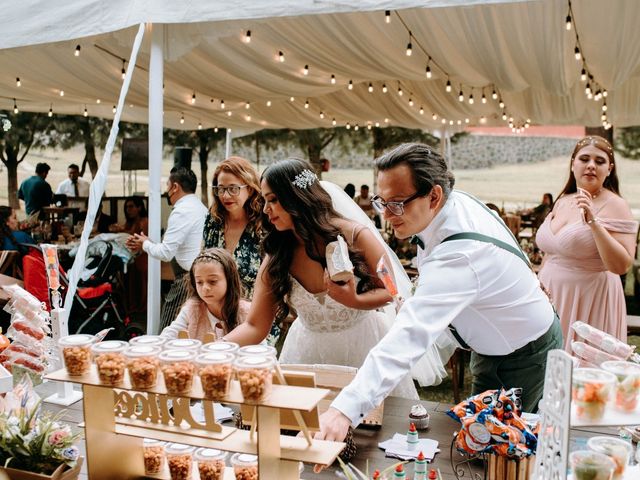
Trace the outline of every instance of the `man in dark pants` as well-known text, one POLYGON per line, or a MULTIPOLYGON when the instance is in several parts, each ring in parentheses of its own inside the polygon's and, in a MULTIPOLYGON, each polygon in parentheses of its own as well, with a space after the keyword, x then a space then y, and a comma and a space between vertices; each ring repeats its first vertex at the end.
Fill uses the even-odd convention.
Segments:
POLYGON ((449 330, 462 346, 466 345, 473 351, 471 366, 474 394, 488 389, 522 387, 524 411, 535 411, 542 396, 547 352, 562 347, 562 336, 558 319, 548 299, 514 237, 503 222, 481 202, 466 193, 453 190, 454 178, 443 158, 426 145, 404 144, 377 159, 379 195, 372 198, 373 205, 391 224, 398 239, 414 236, 413 241, 418 244, 419 281, 414 295, 405 301, 391 330, 369 354, 353 382, 342 391, 321 418, 321 431, 315 436, 331 440, 343 440, 350 425, 355 425, 394 388, 440 334, 449 330))
POLYGON ((45 163, 38 163, 35 170, 35 174, 22 182, 19 188, 18 194, 18 198, 25 201, 25 209, 28 216, 40 216, 43 207, 51 205, 53 194, 50 184, 45 180, 51 167, 45 163))

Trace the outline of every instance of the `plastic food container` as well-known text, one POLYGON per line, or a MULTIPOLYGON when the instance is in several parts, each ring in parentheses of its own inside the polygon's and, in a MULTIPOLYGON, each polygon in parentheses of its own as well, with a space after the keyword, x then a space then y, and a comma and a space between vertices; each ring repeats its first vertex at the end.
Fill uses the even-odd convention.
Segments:
POLYGON ((572 396, 572 400, 576 406, 576 413, 578 418, 586 420, 595 421, 602 419, 605 409, 617 380, 614 374, 597 369, 587 368, 580 368, 573 371, 573 375, 572 396))
POLYGON ((203 344, 200 349, 200 353, 229 353, 236 354, 240 347, 237 343, 220 341, 218 342, 214 342, 203 344))
POLYGON ((237 453, 231 457, 231 464, 234 470, 236 480, 258 480, 258 457, 254 455, 237 453))
POLYGON ((240 356, 253 356, 270 357, 277 358, 277 350, 273 347, 266 345, 250 345, 239 348, 237 355, 240 356))
POLYGON ((188 395, 191 391, 195 370, 194 360, 197 352, 193 350, 168 350, 161 353, 159 356, 160 363, 164 378, 165 386, 169 395, 188 395))
POLYGON ((128 346, 127 342, 113 340, 115 341, 105 341, 94 344, 91 349, 98 370, 98 374, 100 382, 107 385, 116 385, 122 382, 125 373, 126 363, 124 352, 128 346))
POLYGON ((167 341, 167 339, 158 335, 142 335, 140 336, 131 338, 129 341, 129 345, 153 346, 163 346, 167 341))
POLYGON ((616 375, 618 381, 615 390, 615 406, 622 411, 629 412, 636 410, 638 403, 638 399, 640 392, 640 365, 635 363, 623 361, 608 361, 601 365, 602 369, 616 375))
POLYGON ((143 452, 144 458, 145 474, 155 474, 160 473, 163 467, 165 455, 165 443, 154 439, 143 439, 143 452))
POLYGON ((591 450, 605 455, 611 459, 615 464, 615 468, 613 474, 613 480, 621 480, 624 476, 630 458, 633 453, 633 448, 631 444, 618 438, 603 436, 597 436, 589 439, 586 446, 591 450))
POLYGON ((95 336, 84 334, 78 334, 76 335, 70 335, 59 339, 58 343, 68 375, 73 376, 82 375, 90 371, 91 361, 91 347, 95 340, 95 336))
POLYGON ((187 480, 191 479, 192 464, 194 447, 181 444, 173 443, 165 446, 165 452, 169 469, 171 480, 187 480))
POLYGON ((162 348, 156 346, 135 345, 125 349, 125 354, 127 361, 127 366, 132 387, 135 389, 146 389, 154 387, 157 382, 158 370, 159 362, 157 358, 162 348))
POLYGON ((234 361, 236 357, 233 353, 215 352, 211 352, 198 355, 195 360, 201 381, 203 391, 206 399, 211 400, 216 400, 221 399, 227 395, 230 387, 234 361))
POLYGON ((574 451, 570 455, 569 460, 573 474, 573 480, 610 480, 615 467, 614 463, 610 458, 603 454, 587 450, 574 451))
POLYGON ((164 345, 164 350, 188 350, 197 352, 202 345, 202 341, 195 339, 176 339, 167 341, 164 345))
POLYGON ((197 461, 200 478, 200 480, 223 480, 225 468, 225 460, 227 453, 216 449, 198 448, 195 453, 195 460, 197 461))
POLYGON ((245 401, 250 402, 258 402, 264 399, 271 393, 272 387, 272 379, 275 361, 273 357, 249 356, 247 357, 238 357, 234 364, 234 369, 238 378, 243 396, 245 401))

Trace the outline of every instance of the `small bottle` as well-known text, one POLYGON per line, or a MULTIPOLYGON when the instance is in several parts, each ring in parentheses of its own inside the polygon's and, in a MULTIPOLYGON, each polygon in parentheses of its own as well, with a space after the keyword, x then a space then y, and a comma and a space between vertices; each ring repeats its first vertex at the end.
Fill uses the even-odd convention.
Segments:
POLYGON ((414 480, 426 480, 427 476, 427 461, 422 451, 420 451, 415 461, 414 468, 414 480))
POLYGON ((429 480, 437 480, 437 474, 435 469, 431 469, 429 472, 428 477, 429 480))
POLYGON ((406 479, 406 473, 404 470, 403 464, 399 464, 395 469, 394 474, 394 479, 406 479))
POLYGON ((414 423, 411 423, 408 432, 407 430, 406 438, 408 449, 411 450, 415 449, 419 442, 419 436, 414 423))

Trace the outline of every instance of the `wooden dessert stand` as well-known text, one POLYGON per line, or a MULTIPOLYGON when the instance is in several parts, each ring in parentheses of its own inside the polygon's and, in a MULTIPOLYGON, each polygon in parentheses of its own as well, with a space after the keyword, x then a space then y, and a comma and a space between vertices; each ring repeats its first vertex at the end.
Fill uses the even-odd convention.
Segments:
MULTIPOLYGON (((154 478, 169 478, 168 474, 145 477, 143 457, 143 438, 153 438, 163 441, 258 455, 259 477, 263 480, 299 480, 299 462, 330 465, 344 447, 344 443, 313 440, 307 431, 319 431, 318 403, 330 392, 325 389, 294 386, 290 384, 313 382, 313 374, 298 372, 284 375, 287 385, 279 379, 267 399, 257 404, 251 404, 254 413, 252 431, 241 430, 215 423, 214 402, 205 400, 199 377, 195 376, 192 390, 189 397, 168 396, 161 374, 156 387, 143 391, 137 391, 132 388, 127 373, 123 382, 117 388, 101 385, 94 364, 91 371, 83 376, 69 376, 64 368, 46 376, 50 380, 82 384, 88 475, 92 480, 154 478), (205 422, 200 423, 193 419, 190 409, 190 400, 202 400, 205 422), (293 428, 304 431, 306 438, 280 435, 280 428, 293 428)), ((238 382, 233 379, 229 393, 221 402, 245 405, 238 382)), ((227 471, 225 477, 233 478, 232 471, 227 471)))

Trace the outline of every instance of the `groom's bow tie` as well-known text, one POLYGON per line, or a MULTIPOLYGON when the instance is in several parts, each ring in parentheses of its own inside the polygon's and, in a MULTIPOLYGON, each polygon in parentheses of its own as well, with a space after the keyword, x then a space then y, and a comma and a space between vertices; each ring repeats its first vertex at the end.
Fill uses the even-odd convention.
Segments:
POLYGON ((424 250, 425 248, 424 242, 422 240, 418 235, 415 235, 411 237, 410 242, 412 244, 417 245, 422 249, 424 250))

